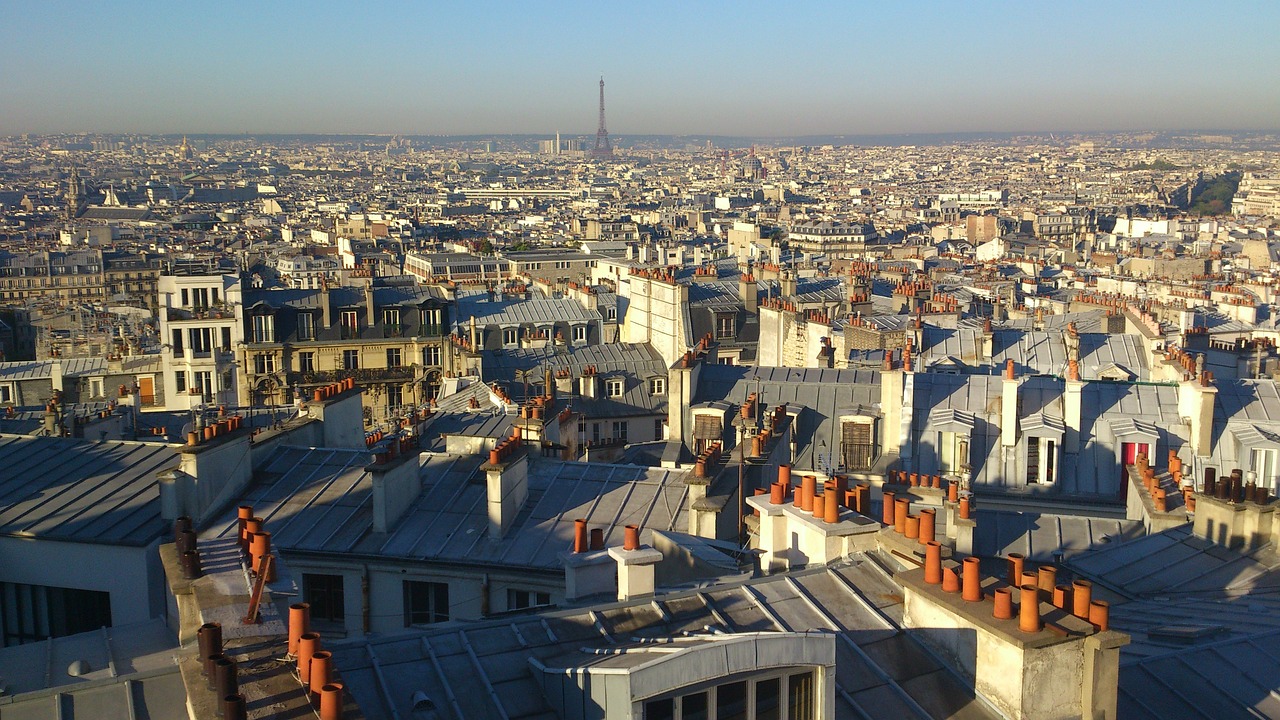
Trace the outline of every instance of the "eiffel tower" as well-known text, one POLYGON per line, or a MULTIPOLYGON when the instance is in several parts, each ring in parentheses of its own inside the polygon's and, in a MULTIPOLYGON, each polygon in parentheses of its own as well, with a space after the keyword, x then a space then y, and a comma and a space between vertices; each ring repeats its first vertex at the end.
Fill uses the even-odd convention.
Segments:
POLYGON ((598 158, 609 158, 613 156, 613 152, 606 127, 605 112, 604 89, 605 84, 602 76, 599 83, 599 120, 594 149, 591 156, 598 158))

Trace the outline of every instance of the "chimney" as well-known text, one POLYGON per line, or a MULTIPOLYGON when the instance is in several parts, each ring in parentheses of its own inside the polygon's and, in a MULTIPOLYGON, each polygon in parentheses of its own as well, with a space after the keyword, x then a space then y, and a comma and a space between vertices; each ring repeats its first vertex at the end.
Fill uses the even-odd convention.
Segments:
POLYGON ((987 318, 984 322, 983 331, 981 337, 981 360, 990 362, 993 358, 994 342, 994 336, 991 319, 987 318))
POLYGON ((748 314, 755 314, 757 311, 757 284, 753 275, 749 272, 745 272, 740 276, 739 289, 740 298, 748 314))
POLYGON ((1199 378, 1181 381, 1178 390, 1179 415, 1189 420, 1190 430, 1190 447, 1196 456, 1205 457, 1209 456, 1212 448, 1212 430, 1216 389, 1213 385, 1212 373, 1201 373, 1199 378))
POLYGON ((783 298, 790 298, 795 296, 797 288, 797 284, 794 271, 788 269, 782 272, 780 280, 780 293, 783 298))
MULTIPOLYGON (((413 447, 403 450, 388 462, 376 463, 365 468, 372 480, 373 533, 389 533, 403 514, 417 499, 422 489, 419 473, 419 453, 413 447)), ((392 436, 388 442, 401 443, 401 437, 392 436)))
POLYGON ((528 454, 521 449, 518 441, 513 438, 506 441, 507 445, 500 444, 498 449, 490 452, 490 462, 485 464, 487 505, 490 539, 499 539, 505 536, 514 526, 517 517, 523 508, 528 496, 528 454))
POLYGON ((1064 389, 1063 403, 1065 432, 1064 437, 1064 450, 1068 453, 1077 453, 1080 448, 1080 426, 1082 418, 1082 394, 1084 383, 1080 380, 1078 360, 1070 360, 1068 367, 1068 371, 1064 389))
POLYGON ((322 446, 329 448, 367 448, 364 432, 362 399, 363 389, 354 385, 354 380, 348 379, 334 386, 334 391, 325 398, 307 401, 307 414, 320 420, 323 424, 322 446))
POLYGON ((652 595, 655 590, 655 570, 657 563, 663 559, 662 553, 648 545, 640 546, 638 538, 639 529, 634 526, 627 526, 625 530, 627 539, 622 548, 614 547, 606 551, 617 563, 617 600, 622 601, 652 595))
POLYGON ((366 323, 368 327, 372 327, 376 324, 375 316, 374 295, 371 282, 364 286, 364 291, 366 311, 366 323))
POLYGON ((598 395, 598 380, 593 367, 588 367, 584 369, 583 374, 579 379, 579 395, 588 398, 596 398, 598 395))
POLYGON ((890 350, 886 350, 886 368, 881 372, 880 395, 880 407, 883 414, 883 447, 886 452, 901 455, 904 443, 901 432, 903 413, 911 411, 911 406, 904 403, 904 374, 902 370, 893 367, 890 350))
POLYGON ((1018 381, 1016 375, 1015 364, 1012 359, 1007 359, 1005 368, 1003 383, 1001 422, 1001 444, 1006 447, 1013 447, 1017 444, 1018 402, 1018 381))
POLYGON ((553 373, 549 366, 545 369, 544 378, 544 395, 548 396, 553 404, 556 397, 556 393, 558 389, 553 378, 553 373))

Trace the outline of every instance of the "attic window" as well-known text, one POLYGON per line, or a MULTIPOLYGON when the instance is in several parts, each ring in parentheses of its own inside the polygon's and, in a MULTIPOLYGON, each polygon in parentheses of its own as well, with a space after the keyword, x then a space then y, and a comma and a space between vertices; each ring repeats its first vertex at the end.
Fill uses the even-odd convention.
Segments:
POLYGON ((624 386, 624 381, 621 379, 609 379, 606 384, 606 390, 609 397, 617 398, 623 396, 624 386))
POLYGON ((648 383, 650 396, 664 395, 666 391, 666 378, 651 378, 648 383))
POLYGON ((729 313, 724 313, 716 315, 716 339, 730 339, 735 337, 736 333, 736 319, 734 315, 729 313))

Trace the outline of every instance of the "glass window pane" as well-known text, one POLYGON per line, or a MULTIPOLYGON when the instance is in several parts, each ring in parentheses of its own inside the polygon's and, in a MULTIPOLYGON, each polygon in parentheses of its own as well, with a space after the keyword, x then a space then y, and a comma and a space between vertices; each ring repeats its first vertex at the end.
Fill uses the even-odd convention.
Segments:
POLYGON ((755 689, 755 720, 780 720, 780 708, 781 678, 772 678, 756 682, 755 689))
POLYGON ((746 681, 724 684, 716 688, 717 709, 716 720, 745 720, 747 707, 746 703, 747 695, 746 681))
POLYGON ((645 702, 644 716, 645 720, 673 720, 675 716, 674 713, 674 700, 669 698, 668 699, 645 702))
POLYGON ((703 692, 684 696, 681 701, 682 720, 707 720, 708 714, 709 699, 707 693, 703 692))
POLYGON ((815 720, 815 705, 813 676, 812 672, 792 675, 788 679, 787 703, 788 711, 788 720, 815 720))

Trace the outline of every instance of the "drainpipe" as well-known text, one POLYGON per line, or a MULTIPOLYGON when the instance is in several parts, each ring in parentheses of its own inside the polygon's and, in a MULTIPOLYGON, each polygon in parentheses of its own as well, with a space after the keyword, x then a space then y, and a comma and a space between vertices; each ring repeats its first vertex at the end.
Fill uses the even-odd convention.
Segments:
POLYGON ((481 596, 480 600, 481 604, 480 612, 482 617, 488 617, 491 611, 490 602, 491 604, 490 591, 490 577, 488 573, 485 573, 482 578, 481 585, 481 596))

